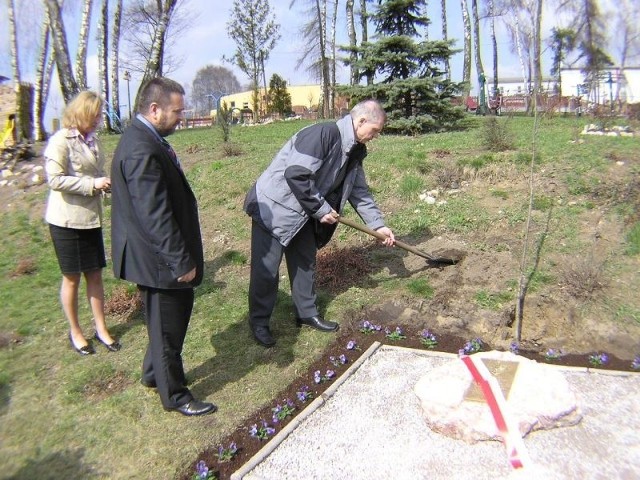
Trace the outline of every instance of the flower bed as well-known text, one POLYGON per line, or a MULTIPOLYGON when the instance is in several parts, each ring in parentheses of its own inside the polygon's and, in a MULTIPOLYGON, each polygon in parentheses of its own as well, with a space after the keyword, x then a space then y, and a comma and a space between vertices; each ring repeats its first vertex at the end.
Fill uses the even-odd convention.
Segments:
MULTIPOLYGON (((384 328, 365 320, 355 329, 342 331, 326 352, 302 375, 279 394, 274 401, 249 417, 240 428, 223 440, 222 444, 204 449, 180 480, 226 480, 255 454, 314 399, 320 395, 343 373, 375 342, 411 348, 435 350, 448 353, 469 354, 493 349, 479 338, 469 340, 451 335, 439 335, 430 330, 409 331, 406 327, 384 328)), ((513 353, 538 361, 558 365, 629 371, 640 371, 640 354, 631 362, 619 359, 604 352, 597 352, 579 355, 557 349, 548 349, 544 351, 528 350, 524 347, 512 342, 510 349, 513 353)))

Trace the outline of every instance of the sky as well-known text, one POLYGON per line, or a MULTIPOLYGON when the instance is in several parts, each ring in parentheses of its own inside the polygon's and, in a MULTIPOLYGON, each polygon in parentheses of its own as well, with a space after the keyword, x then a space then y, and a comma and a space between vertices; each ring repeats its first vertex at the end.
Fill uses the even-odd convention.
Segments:
MULTIPOLYGON (((188 9, 192 20, 189 26, 176 41, 173 54, 183 60, 181 67, 168 75, 189 88, 198 70, 209 64, 224 66, 233 70, 242 86, 249 80, 239 69, 228 63, 223 62, 223 56, 231 57, 235 50, 235 43, 227 36, 227 25, 234 0, 181 0, 184 4, 178 8, 188 9)), ((295 69, 304 46, 299 30, 308 17, 305 10, 310 0, 296 0, 290 9, 291 0, 270 0, 282 37, 271 53, 265 65, 267 80, 275 72, 292 85, 317 83, 316 79, 310 76, 303 67, 295 69)), ((22 25, 19 35, 19 48, 21 52, 21 74, 24 81, 34 81, 36 48, 41 25, 41 0, 15 0, 18 18, 22 25)), ((496 21, 499 53, 499 77, 523 77, 518 58, 511 51, 510 41, 503 24, 496 21)), ((0 11, 0 75, 11 77, 11 66, 5 2, 0 11)), ((447 0, 449 39, 457 39, 456 47, 462 48, 462 20, 460 0, 447 0)), ((75 54, 77 33, 79 26, 79 0, 64 0, 71 7, 64 17, 72 58, 75 54)), ((429 39, 441 39, 440 1, 429 0, 427 14, 433 22, 429 28, 429 39)), ((94 24, 91 30, 88 63, 89 85, 97 85, 96 29, 94 24)), ((492 59, 489 42, 489 27, 486 22, 481 24, 481 37, 485 38, 482 54, 482 59, 487 78, 492 76, 492 59)), ((63 106, 55 78, 47 111, 47 117, 60 116, 63 106)), ((460 53, 452 58, 452 76, 454 81, 461 81, 462 57, 460 53)), ((339 25, 338 44, 347 44, 343 2, 338 21, 339 25)), ((126 111, 127 85, 121 76, 120 95, 121 107, 126 111)), ((134 75, 130 83, 131 97, 135 96, 140 80, 134 75)), ((338 81, 348 82, 348 72, 345 66, 338 71, 338 81)), ((544 13, 545 24, 558 20, 551 11, 544 13)), ((548 75, 550 64, 548 60, 543 62, 544 76, 548 75)), ((97 18, 99 1, 94 1, 93 20, 97 18)), ((600 0, 606 3, 613 0, 600 0)))

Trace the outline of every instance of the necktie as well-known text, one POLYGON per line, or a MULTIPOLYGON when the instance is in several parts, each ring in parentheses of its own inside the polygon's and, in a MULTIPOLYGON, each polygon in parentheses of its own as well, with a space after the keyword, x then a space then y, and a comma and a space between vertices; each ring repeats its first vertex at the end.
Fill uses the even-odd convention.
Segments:
POLYGON ((175 152, 171 146, 166 140, 162 139, 162 143, 163 145, 166 149, 174 163, 178 168, 181 172, 182 171, 180 163, 175 152))

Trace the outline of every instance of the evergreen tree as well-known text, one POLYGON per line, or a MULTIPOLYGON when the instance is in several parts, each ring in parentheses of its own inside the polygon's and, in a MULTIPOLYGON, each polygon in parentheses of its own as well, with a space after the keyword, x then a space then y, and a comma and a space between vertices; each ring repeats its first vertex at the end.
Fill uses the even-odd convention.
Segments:
MULTIPOLYGON (((429 24, 429 19, 422 13, 426 8, 426 0, 383 0, 371 17, 376 28, 375 41, 365 42, 355 49, 358 55, 354 63, 361 79, 373 72, 376 78, 373 84, 340 88, 341 93, 351 97, 354 102, 367 98, 376 98, 381 102, 387 113, 388 119, 385 130, 395 133, 414 134, 454 127, 464 115, 462 109, 452 106, 450 99, 461 90, 463 84, 450 81, 446 76, 446 61, 457 51, 452 49, 453 41, 433 41, 421 40, 421 30, 429 24)), ((342 47, 347 52, 354 47, 342 47)), ((346 65, 350 64, 353 60, 345 59, 346 65)))
POLYGON ((279 114, 284 117, 292 112, 292 102, 290 93, 287 90, 287 85, 285 80, 277 74, 273 74, 269 83, 269 108, 270 112, 274 112, 279 114))

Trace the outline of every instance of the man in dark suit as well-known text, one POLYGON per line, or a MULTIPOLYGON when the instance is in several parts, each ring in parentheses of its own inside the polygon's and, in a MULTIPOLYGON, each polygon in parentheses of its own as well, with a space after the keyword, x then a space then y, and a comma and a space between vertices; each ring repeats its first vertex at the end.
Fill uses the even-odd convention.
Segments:
POLYGON ((175 153, 165 138, 173 132, 183 118, 185 92, 181 85, 167 78, 154 78, 143 87, 139 95, 138 114, 120 140, 112 161, 112 252, 114 273, 116 277, 136 283, 144 302, 149 341, 143 364, 142 384, 148 387, 156 387, 165 409, 177 411, 188 416, 211 413, 218 409, 215 405, 195 399, 187 387, 182 360, 182 349, 194 301, 194 287, 201 283, 203 276, 203 251, 196 199, 181 168, 175 153))

